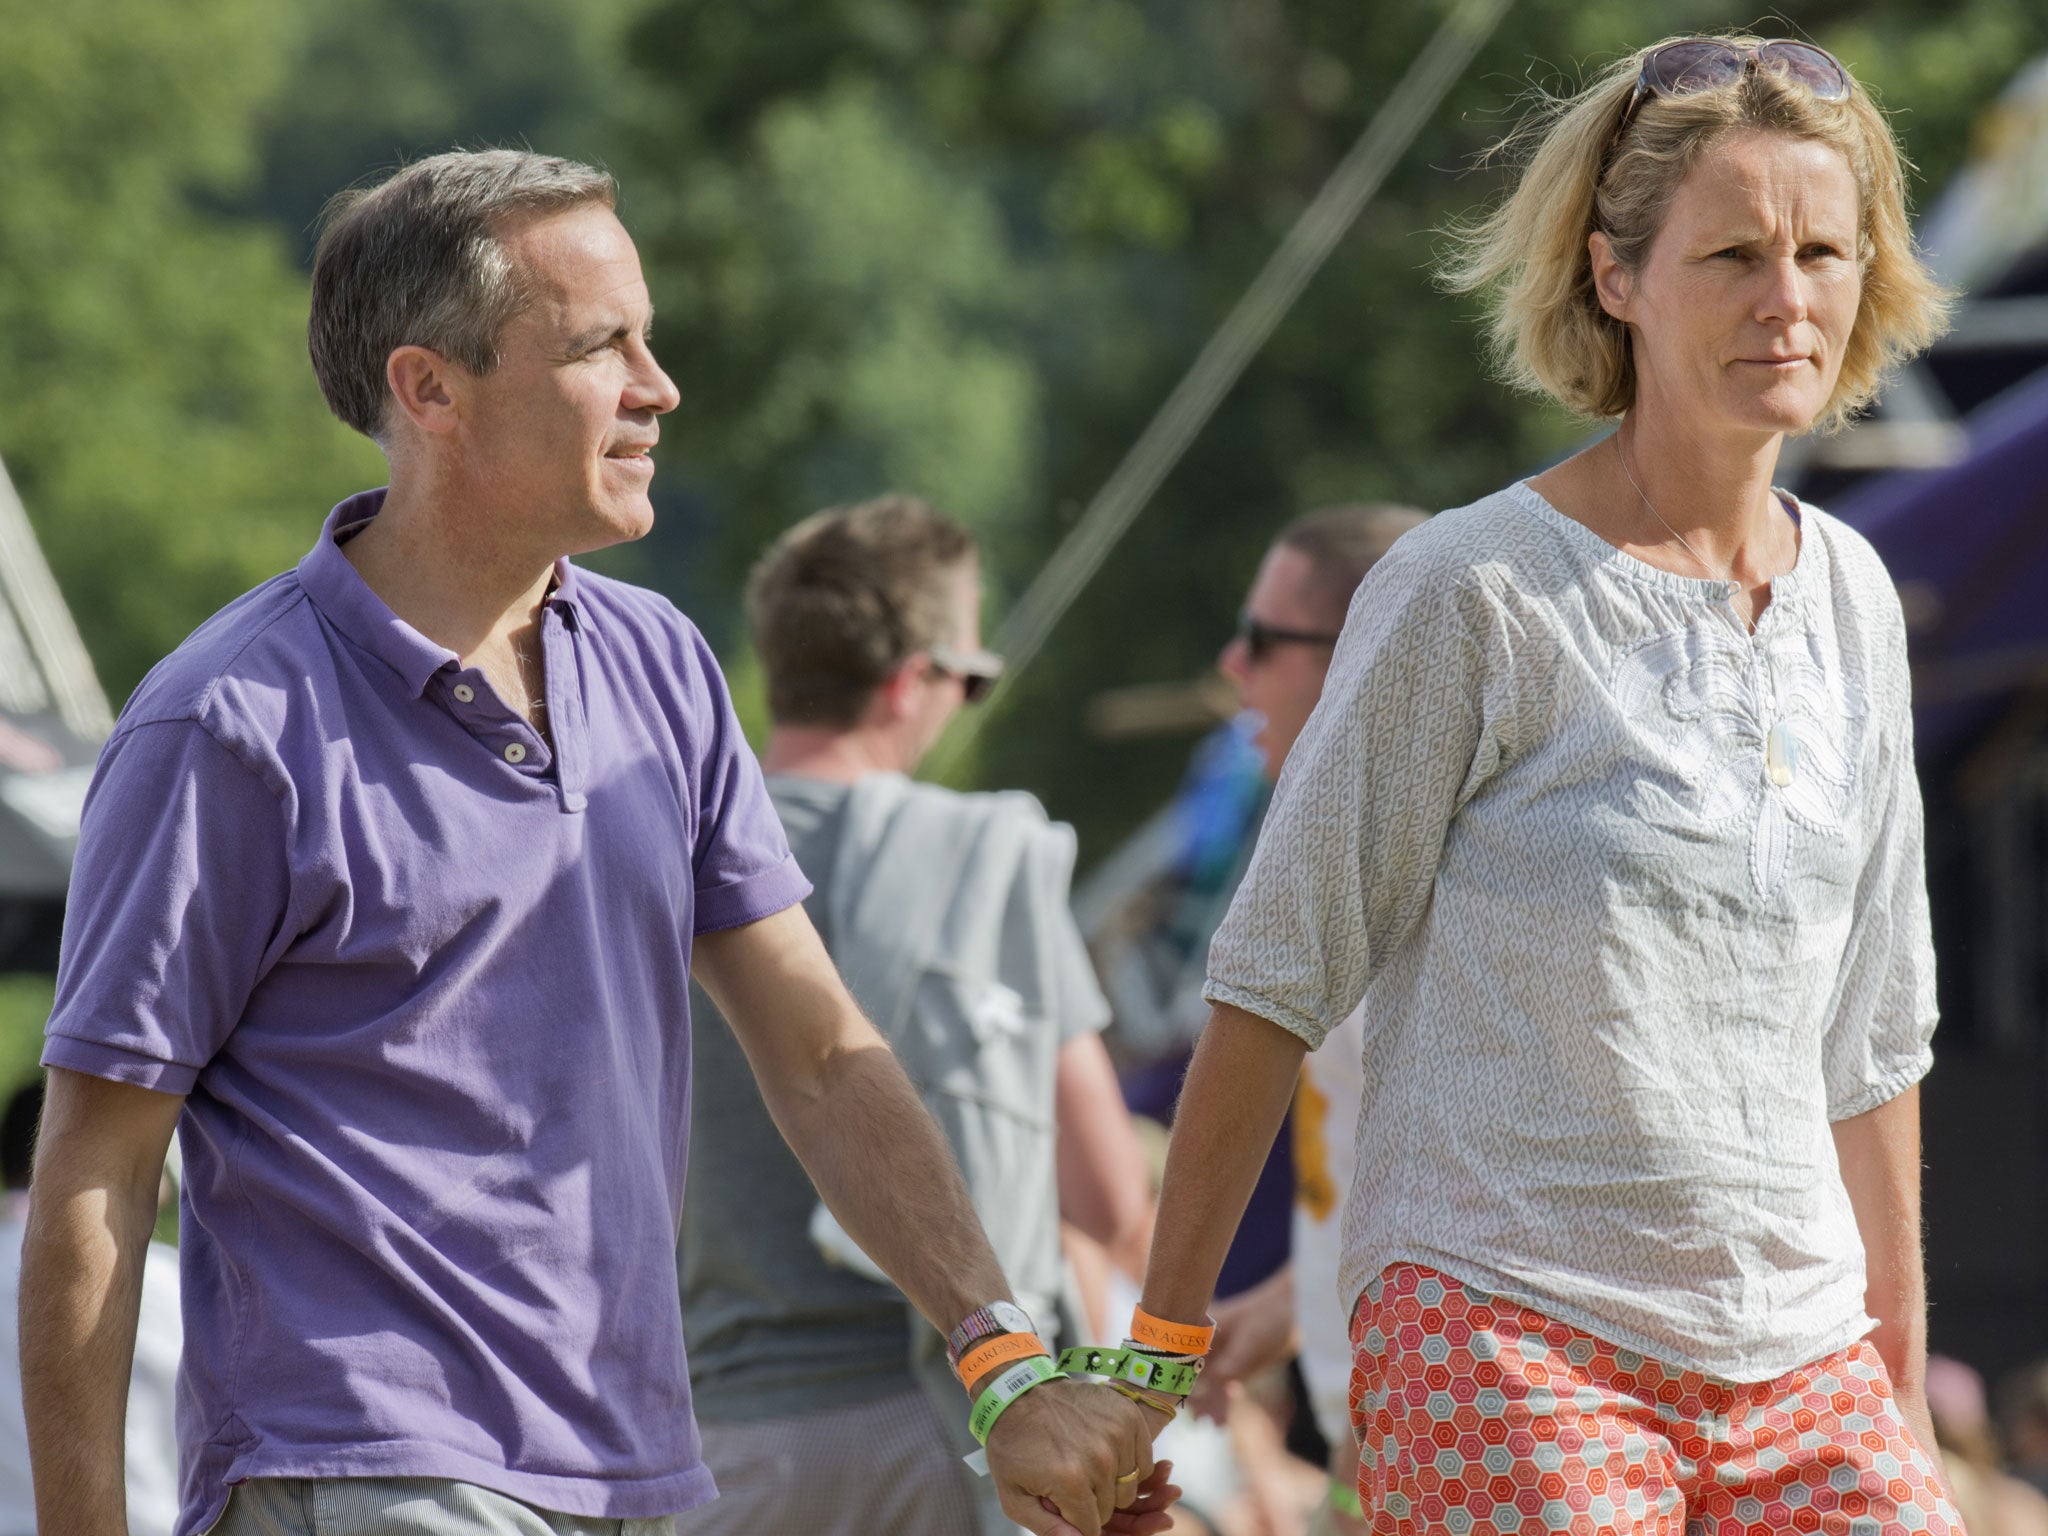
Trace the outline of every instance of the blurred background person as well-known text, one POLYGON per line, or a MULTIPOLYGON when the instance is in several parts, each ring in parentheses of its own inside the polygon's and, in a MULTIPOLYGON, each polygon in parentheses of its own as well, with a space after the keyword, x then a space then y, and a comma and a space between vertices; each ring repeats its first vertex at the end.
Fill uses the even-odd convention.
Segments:
MULTIPOLYGON (((182 1328, 177 1251, 171 1244, 153 1239, 146 1248, 134 1352, 127 1398, 124 1452, 129 1536, 171 1536, 178 1511, 178 1461, 174 1417, 182 1328)), ((40 1076, 13 1093, 0 1120, 0 1173, 4 1173, 5 1195, 0 1197, 0 1375, 0 1531, 5 1536, 34 1536, 36 1527, 22 1399, 18 1329, 19 1280, 36 1136, 45 1094, 40 1076)), ((178 1149, 175 1140, 158 1192, 159 1226, 174 1219, 178 1195, 178 1149)))
POLYGON ((2042 1359, 2014 1371, 2001 1381, 1998 1397, 1999 1419, 2012 1471, 2036 1489, 2048 1494, 2048 1359, 2042 1359))
POLYGON ((1988 1410, 1983 1379, 1972 1367, 1951 1357, 1930 1354, 1927 1366, 1927 1401, 1955 1503, 1970 1536, 2048 1536, 2048 1496, 2005 1470, 1988 1410))
MULTIPOLYGON (((1313 1529, 1347 1532, 1364 1529, 1356 1519, 1356 1443, 1350 1426, 1348 1318, 1340 1296, 1341 1213, 1355 1161, 1353 1144, 1363 1089, 1364 1024, 1356 1010, 1304 1061, 1291 1117, 1295 1181, 1290 1261, 1281 1273, 1216 1307, 1218 1334, 1200 1387, 1210 1411, 1230 1386, 1269 1371, 1295 1351, 1317 1431, 1328 1448, 1331 1483, 1313 1529)), ((1239 629, 1221 656, 1220 668, 1236 687, 1241 706, 1260 722, 1253 738, 1269 780, 1275 780, 1322 694, 1337 633, 1362 581, 1401 536, 1427 520, 1419 510, 1391 505, 1357 505, 1312 512, 1286 527, 1268 552, 1246 600, 1239 629)))
MULTIPOLYGON (((1068 1304, 1058 1232, 1062 1215, 1128 1267, 1139 1266, 1151 1219, 1145 1161, 1098 1032, 1109 1017, 1068 906, 1075 839, 1023 793, 965 794, 908 778, 956 710, 980 698, 1000 674, 1001 660, 980 647, 980 558, 967 531, 921 500, 891 495, 807 518, 769 548, 748 583, 749 620, 766 676, 772 727, 763 759, 769 794, 814 892, 807 902, 833 959, 946 1130, 1019 1303, 1055 1350, 1068 1304)), ((682 1518, 689 1536, 785 1531, 828 1536, 958 1536, 978 1520, 989 1533, 1015 1530, 959 1458, 975 1447, 962 1428, 944 1342, 820 1208, 810 1180, 776 1130, 737 1041, 703 998, 679 1267, 694 1400, 720 1499, 682 1518)))
MULTIPOLYGON (((1252 1202, 1271 1202, 1293 1255, 1291 1262, 1264 1245, 1269 1273, 1248 1286, 1219 1282, 1218 1337, 1193 1401, 1199 1415, 1228 1427, 1211 1435, 1182 1419, 1163 1433, 1160 1454, 1173 1456, 1185 1508, 1201 1512, 1223 1532, 1300 1530, 1304 1502, 1316 1509, 1333 1493, 1341 1507, 1317 1520, 1340 1518, 1355 1467, 1346 1396, 1351 1354, 1337 1280, 1338 1217, 1352 1162, 1351 1138, 1358 1112, 1362 1026, 1349 1023, 1306 1062, 1287 1140, 1263 1170, 1252 1202), (1309 1477, 1293 1453, 1313 1454, 1336 1471, 1335 1481, 1309 1477), (1304 1400, 1298 1402, 1285 1368, 1299 1344, 1304 1400), (1275 1166, 1291 1175, 1291 1185, 1274 1181, 1275 1166), (1305 1407, 1313 1423, 1295 1421, 1305 1407)), ((1098 961, 1124 976, 1111 1001, 1195 1008, 1210 934, 1248 857, 1264 796, 1316 705, 1351 598, 1366 574, 1401 535, 1427 520, 1419 510, 1384 504, 1349 504, 1311 511, 1286 526, 1265 553, 1217 666, 1230 685, 1239 714, 1229 731, 1257 772, 1258 798, 1224 792, 1232 782, 1229 742, 1214 737, 1199 753, 1180 802, 1194 849, 1235 836, 1228 859, 1191 855, 1181 869, 1227 868, 1227 881, 1190 881, 1172 912, 1207 911, 1197 942, 1184 941, 1173 922, 1098 936, 1098 961), (1170 987, 1146 988, 1147 974, 1179 977, 1170 987), (1130 947, 1148 943, 1151 962, 1142 966, 1130 947)), ((1170 1058, 1173 1090, 1186 1063, 1185 1050, 1170 1058)), ((1156 891, 1133 893, 1133 908, 1159 903, 1156 891)), ((1240 1233, 1231 1260, 1242 1266, 1246 1245, 1240 1233)), ((1159 1068, 1134 1080, 1141 1096, 1159 1068)))

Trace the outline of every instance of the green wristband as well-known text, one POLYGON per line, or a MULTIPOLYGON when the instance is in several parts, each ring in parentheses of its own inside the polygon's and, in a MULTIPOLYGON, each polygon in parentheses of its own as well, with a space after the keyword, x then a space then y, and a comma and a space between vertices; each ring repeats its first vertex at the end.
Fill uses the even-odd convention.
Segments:
POLYGON ((980 1395, 972 1411, 969 1427, 977 1441, 985 1447, 992 1428, 1003 1413, 1019 1396, 1048 1381, 1066 1379, 1066 1373, 1053 1364, 1051 1358, 1041 1355, 1027 1358, 1003 1369, 980 1395))
POLYGON ((1185 1396, 1194 1388, 1201 1361, 1170 1361, 1126 1348, 1094 1347, 1075 1347, 1064 1351, 1059 1358, 1059 1367, 1063 1372, 1118 1380, 1173 1396, 1185 1396))

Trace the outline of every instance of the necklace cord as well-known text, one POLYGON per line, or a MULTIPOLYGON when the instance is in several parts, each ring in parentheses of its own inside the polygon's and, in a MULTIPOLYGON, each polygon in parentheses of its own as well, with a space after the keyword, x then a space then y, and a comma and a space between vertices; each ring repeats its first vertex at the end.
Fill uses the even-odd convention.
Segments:
POLYGON ((1625 445, 1622 441, 1622 429, 1618 427, 1615 437, 1618 458, 1625 476, 1653 518, 1694 560, 1713 579, 1718 579, 1739 588, 1740 584, 1736 579, 1732 559, 1725 574, 1717 577, 1713 566, 1659 513, 1631 470, 1625 445))

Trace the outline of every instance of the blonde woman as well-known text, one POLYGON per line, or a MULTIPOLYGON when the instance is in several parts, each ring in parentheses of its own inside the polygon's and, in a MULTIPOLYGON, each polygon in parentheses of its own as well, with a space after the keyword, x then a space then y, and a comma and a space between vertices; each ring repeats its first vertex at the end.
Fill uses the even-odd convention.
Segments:
POLYGON ((1407 534, 1359 590, 1320 706, 1284 770, 1256 858, 1213 950, 1206 994, 1215 1006, 1177 1117, 1143 1310, 1152 1318, 1195 1323, 1305 1051, 1363 1002, 1365 1088, 1341 1279, 1353 1321, 1361 1505, 1374 1532, 1778 1533, 1961 1529, 1941 1490, 1925 1402, 1916 1083, 1929 1066, 1934 994, 1902 621, 1891 583, 1859 535, 1771 484, 1784 438, 1837 426, 1940 328, 1945 300, 1910 248, 1899 153, 1882 115, 1834 57, 1805 43, 1728 37, 1673 40, 1642 52, 1533 124, 1525 173, 1492 217, 1463 234, 1452 286, 1489 292, 1500 355, 1511 378, 1618 429, 1570 461, 1407 534))

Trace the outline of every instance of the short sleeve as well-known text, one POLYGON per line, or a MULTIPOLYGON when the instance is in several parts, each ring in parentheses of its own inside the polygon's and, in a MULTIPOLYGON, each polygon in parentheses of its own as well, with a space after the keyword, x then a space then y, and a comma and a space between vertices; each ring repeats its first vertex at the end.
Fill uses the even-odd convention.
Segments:
POLYGON ((1369 982, 1426 915, 1451 818, 1499 759, 1491 696, 1506 686, 1509 658, 1477 574, 1395 549, 1355 594, 1320 702, 1286 762, 1243 882, 1212 942, 1205 998, 1265 1017, 1315 1047, 1359 1003, 1369 982))
POLYGON ((1823 1040, 1823 1071, 1829 1120, 1846 1120, 1888 1102, 1923 1077, 1932 1065, 1931 1037, 1937 1020, 1934 953, 1924 871, 1923 808, 1915 764, 1903 627, 1896 622, 1887 657, 1868 825, 1871 829, 1866 859, 1856 890, 1849 934, 1823 1040))
POLYGON ((66 912, 54 1011, 47 1026, 43 1064, 177 1094, 186 1094, 242 1017, 250 994, 277 956, 287 927, 290 887, 287 825, 283 804, 252 768, 194 720, 143 723, 115 736, 103 752, 86 802, 66 912))
POLYGON ((701 636, 692 631, 697 671, 704 684, 706 722, 698 764, 697 832, 693 856, 695 879, 694 933, 703 934, 740 926, 772 915, 802 901, 812 890, 792 856, 758 764, 740 728, 722 672, 701 636))

